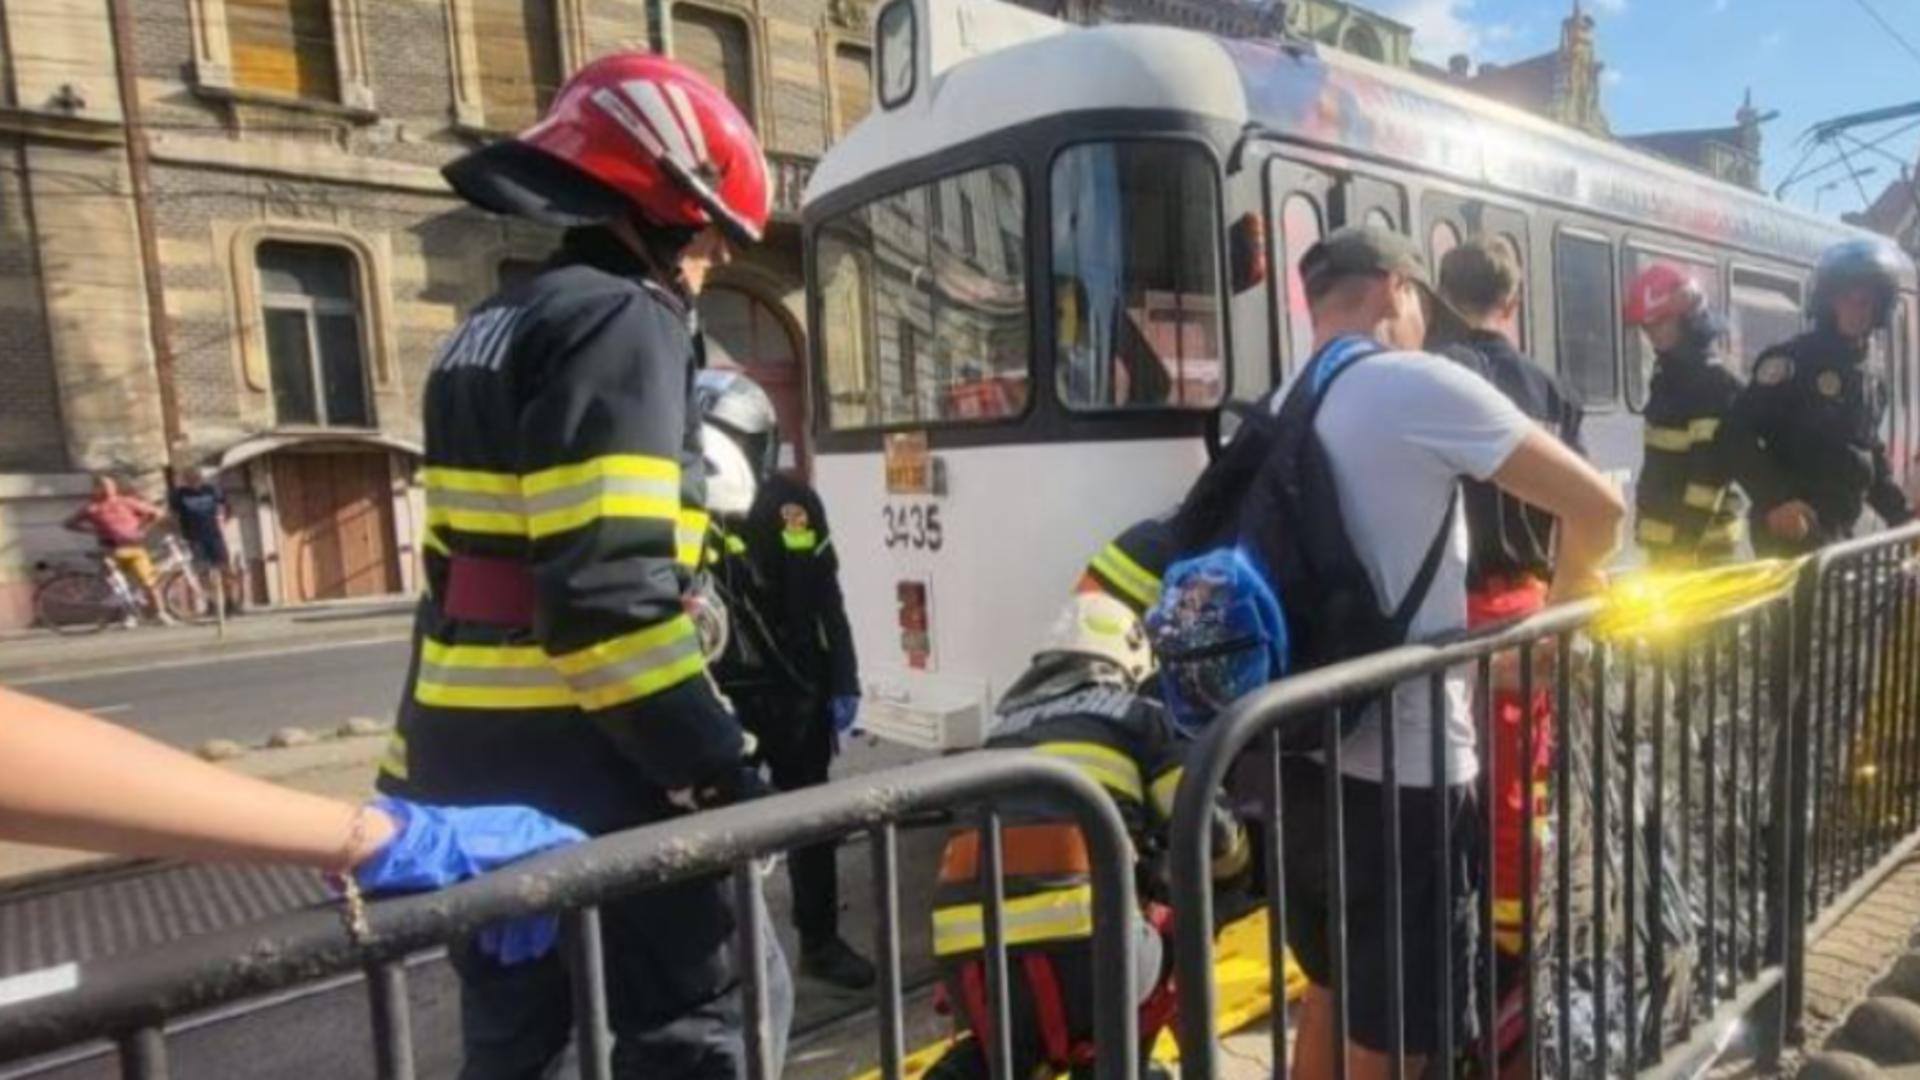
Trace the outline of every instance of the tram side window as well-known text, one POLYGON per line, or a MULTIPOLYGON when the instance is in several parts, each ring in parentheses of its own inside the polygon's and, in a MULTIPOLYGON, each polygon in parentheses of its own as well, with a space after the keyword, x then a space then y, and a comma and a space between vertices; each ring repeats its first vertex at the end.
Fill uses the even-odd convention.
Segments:
POLYGON ((1525 251, 1514 235, 1507 233, 1498 233, 1497 240, 1507 251, 1520 271, 1520 303, 1514 314, 1514 330, 1517 341, 1523 352, 1527 350, 1531 340, 1530 329, 1528 325, 1529 291, 1531 283, 1525 251))
POLYGON ((1284 301, 1290 370, 1305 362, 1311 355, 1314 338, 1310 311, 1299 269, 1300 262, 1308 250, 1322 238, 1324 229, 1320 207, 1307 195, 1295 193, 1287 196, 1283 205, 1281 239, 1285 273, 1283 278, 1285 291, 1284 301))
MULTIPOLYGON (((1706 295, 1711 309, 1716 312, 1725 311, 1720 276, 1717 267, 1703 261, 1631 246, 1625 248, 1621 281, 1630 282, 1641 272, 1651 266, 1662 263, 1674 266, 1697 281, 1706 295)), ((1623 344, 1628 405, 1637 412, 1645 407, 1656 357, 1643 332, 1628 328, 1623 344)))
POLYGON ((994 165, 884 197, 821 225, 816 256, 820 317, 818 332, 829 427, 838 430, 1004 419, 1024 413, 1029 396, 1029 307, 1022 239, 1026 234, 1024 185, 1016 168, 994 165), (960 221, 938 227, 957 210, 960 221))
POLYGON ((1217 172, 1210 156, 1189 143, 1134 142, 1082 144, 1060 153, 1052 168, 1053 274, 1056 315, 1056 392, 1069 409, 1208 408, 1224 398, 1225 380, 1220 273, 1220 221, 1217 172))
POLYGON ((1737 269, 1733 272, 1729 324, 1728 365, 1744 378, 1750 375, 1754 361, 1761 352, 1800 333, 1803 325, 1799 286, 1794 282, 1747 270, 1737 269))
POLYGON ((1563 231, 1557 236, 1555 246, 1555 279, 1560 373, 1584 406, 1605 407, 1618 399, 1617 330, 1620 324, 1615 299, 1612 245, 1605 239, 1563 231))

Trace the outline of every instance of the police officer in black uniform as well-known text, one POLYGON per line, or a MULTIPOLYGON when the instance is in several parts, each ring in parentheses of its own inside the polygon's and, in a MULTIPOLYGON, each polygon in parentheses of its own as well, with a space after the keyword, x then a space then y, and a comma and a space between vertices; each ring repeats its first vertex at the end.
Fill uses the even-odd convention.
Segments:
POLYGON ((1754 546, 1761 555, 1793 555, 1849 537, 1865 505, 1889 525, 1903 524, 1913 516, 1907 498, 1894 481, 1879 427, 1889 404, 1884 377, 1868 363, 1872 335, 1888 325, 1904 256, 1887 240, 1861 239, 1838 243, 1822 256, 1809 290, 1808 309, 1815 328, 1758 356, 1750 383, 1735 404, 1727 432, 1736 476, 1751 498, 1754 546))
MULTIPOLYGON (((736 485, 718 482, 725 468, 710 479, 709 506, 715 511, 713 573, 728 608, 729 645, 716 666, 716 677, 752 733, 775 787, 786 792, 826 782, 839 739, 856 720, 860 692, 855 650, 838 578, 838 565, 822 503, 810 486, 778 471, 779 436, 774 405, 758 384, 734 371, 704 371, 697 379, 695 393, 708 440, 727 438, 752 472, 752 495, 744 513, 727 504, 736 485)), ((827 843, 793 852, 788 861, 796 927, 802 939, 801 972, 845 989, 864 989, 875 981, 875 968, 840 937, 835 844, 827 843)), ((716 466, 715 447, 709 447, 709 472, 716 466)))

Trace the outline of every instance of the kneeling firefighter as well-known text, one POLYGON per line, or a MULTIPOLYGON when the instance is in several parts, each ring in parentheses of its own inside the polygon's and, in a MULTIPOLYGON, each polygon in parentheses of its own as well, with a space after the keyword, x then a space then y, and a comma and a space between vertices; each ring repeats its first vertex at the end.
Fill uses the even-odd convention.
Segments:
MULTIPOLYGON (((1143 1057, 1174 1016, 1170 910, 1159 900, 1167 895, 1162 868, 1169 820, 1187 743, 1165 707, 1138 694, 1154 667, 1144 627, 1127 605, 1102 593, 1082 593, 1063 609, 1043 648, 1001 701, 988 747, 1052 755, 1081 769, 1114 797, 1135 844, 1143 909, 1137 925, 1136 987, 1143 1057)), ((1002 806, 1013 1076, 1030 1078, 1043 1070, 1091 1077, 1094 1060, 1091 878, 1086 840, 1069 815, 1039 796, 1002 806)), ((988 1077, 988 1063, 976 1034, 991 1029, 985 971, 980 834, 972 828, 955 831, 943 853, 934 916, 934 948, 942 969, 944 992, 964 1033, 925 1076, 930 1080, 988 1077)), ((1245 837, 1222 812, 1217 822, 1215 879, 1235 878, 1250 862, 1245 837)))
MULTIPOLYGON (((730 246, 758 241, 770 213, 766 161, 748 123, 724 94, 686 67, 658 56, 622 52, 589 63, 567 82, 542 120, 524 133, 462 157, 445 169, 452 188, 478 207, 566 228, 559 252, 536 274, 481 303, 438 351, 424 391, 427 589, 416 622, 409 688, 379 788, 398 797, 451 805, 528 804, 597 836, 731 802, 761 791, 740 725, 711 682, 685 599, 706 521, 698 431, 686 422, 702 348, 692 306, 710 268, 727 262, 730 246)), ((624 896, 600 907, 615 1076, 733 1080, 746 1072, 732 892, 725 877, 706 877, 624 896)), ((456 949, 467 1078, 544 1076, 574 1031, 568 973, 559 954, 513 966, 468 945, 456 949)), ((782 1053, 792 994, 784 962, 773 945, 766 958, 775 1054, 782 1053)))
MULTIPOLYGON (((790 791, 827 782, 838 742, 857 717, 859 683, 854 649, 823 505, 810 486, 777 471, 779 436, 774 405, 759 385, 737 372, 709 371, 700 374, 694 394, 702 417, 711 480, 709 506, 716 518, 707 562, 729 613, 730 641, 715 666, 715 676, 757 742, 757 757, 767 765, 774 788, 790 791)), ((829 842, 794 851, 787 860, 804 974, 846 989, 864 989, 875 982, 875 968, 840 937, 835 843, 829 842)))

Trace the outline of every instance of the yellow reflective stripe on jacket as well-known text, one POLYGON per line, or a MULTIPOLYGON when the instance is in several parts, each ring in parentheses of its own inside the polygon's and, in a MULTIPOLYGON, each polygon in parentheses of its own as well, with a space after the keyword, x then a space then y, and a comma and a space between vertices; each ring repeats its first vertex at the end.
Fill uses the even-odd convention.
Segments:
MULTIPOLYGON (((661 519, 677 523, 680 515, 680 468, 673 460, 637 455, 617 454, 598 457, 582 463, 551 468, 526 475, 522 480, 529 536, 535 540, 579 528, 605 518, 661 519)), ((687 565, 697 565, 697 546, 687 565)))
POLYGON ((663 691, 701 673, 704 663, 697 631, 689 616, 677 615, 663 623, 599 643, 584 649, 552 658, 552 664, 573 691, 580 708, 592 711, 623 704, 663 691))
POLYGON ((1737 544, 1746 534, 1746 522, 1739 518, 1732 518, 1713 523, 1703 533, 1702 538, 1703 542, 1731 545, 1737 544))
POLYGON ((464 532, 518 536, 525 535, 526 524, 518 477, 511 474, 430 466, 423 473, 429 528, 442 525, 464 532))
MULTIPOLYGON (((698 567, 701 563, 706 537, 711 521, 711 516, 702 510, 678 507, 676 515, 676 560, 680 565, 690 568, 698 567)), ((728 540, 730 544, 735 540, 729 535, 728 540)))
POLYGON ((525 645, 450 645, 429 638, 422 641, 419 669, 414 686, 414 700, 429 706, 476 709, 568 708, 575 704, 574 693, 555 670, 541 647, 525 645))
POLYGON ((1151 792, 1153 804, 1163 817, 1172 818, 1173 808, 1179 784, 1183 775, 1183 768, 1177 767, 1165 772, 1151 783, 1151 792))
POLYGON ((1642 542, 1656 544, 1670 544, 1674 542, 1677 534, 1675 527, 1669 523, 1649 518, 1642 517, 1637 523, 1636 536, 1642 542))
POLYGON ((1683 500, 1687 506, 1710 511, 1716 508, 1720 501, 1723 489, 1712 485, 1696 484, 1688 484, 1684 491, 1683 500))
POLYGON ((789 552, 804 553, 813 551, 818 544, 818 535, 814 529, 795 529, 789 528, 782 530, 781 536, 783 548, 789 552))
POLYGON ((1645 444, 1647 448, 1661 451, 1685 453, 1692 447, 1692 439, 1687 430, 1674 428, 1656 427, 1650 425, 1645 430, 1645 444))
POLYGON ((1708 417, 1694 420, 1688 426, 1688 433, 1693 443, 1698 444, 1712 441, 1715 437, 1721 422, 1719 418, 1708 417))
POLYGON ((427 550, 444 556, 452 554, 450 549, 440 537, 435 529, 430 524, 423 532, 422 546, 427 550))
POLYGON ((404 781, 409 778, 407 761, 406 740, 400 732, 396 731, 389 736, 379 767, 379 772, 404 781))
POLYGON ((1115 588, 1142 607, 1151 607, 1158 599, 1162 584, 1161 579, 1142 567, 1116 544, 1110 543, 1092 559, 1091 568, 1115 588))
POLYGON ((1125 754, 1102 745, 1085 742, 1047 742, 1034 747, 1037 752, 1064 759, 1088 776, 1117 793, 1131 798, 1137 802, 1144 801, 1145 795, 1137 764, 1125 754))
MULTIPOLYGON (((1007 899, 1002 908, 1004 939, 1008 947, 1090 937, 1093 930, 1092 889, 1089 884, 1007 899)), ((964 904, 937 909, 932 913, 935 956, 946 956, 982 950, 985 944, 984 909, 981 904, 964 904)))

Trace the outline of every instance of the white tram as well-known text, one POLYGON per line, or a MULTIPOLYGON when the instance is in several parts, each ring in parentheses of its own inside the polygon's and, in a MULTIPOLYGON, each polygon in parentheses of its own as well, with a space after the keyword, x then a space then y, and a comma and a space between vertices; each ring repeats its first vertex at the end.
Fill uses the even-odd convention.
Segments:
MULTIPOLYGON (((884 736, 933 750, 970 746, 1085 562, 1121 527, 1173 505, 1205 460, 1206 423, 1224 398, 1256 399, 1302 360, 1311 337, 1293 264, 1319 235, 1348 221, 1382 222, 1423 239, 1435 258, 1464 236, 1487 231, 1510 243, 1526 270, 1525 349, 1560 373, 1588 410, 1587 439, 1598 462, 1629 486, 1638 468, 1649 358, 1618 318, 1621 285, 1651 259, 1691 266, 1729 321, 1736 365, 1801 328, 1802 289, 1820 251, 1857 231, 1417 75, 1303 43, 1234 41, 1158 26, 1073 27, 995 0, 894 0, 877 14, 876 110, 818 164, 805 198, 815 480, 831 515, 867 690, 862 723, 884 736)), ((1893 378, 1890 446, 1903 472, 1920 446, 1914 280, 1909 277, 1879 358, 1893 378)))

